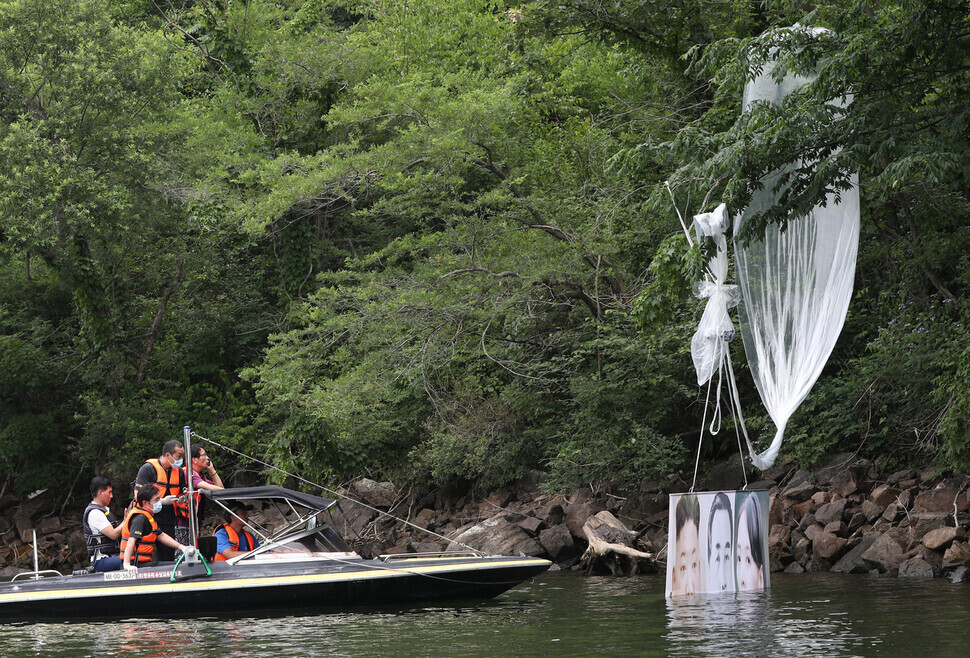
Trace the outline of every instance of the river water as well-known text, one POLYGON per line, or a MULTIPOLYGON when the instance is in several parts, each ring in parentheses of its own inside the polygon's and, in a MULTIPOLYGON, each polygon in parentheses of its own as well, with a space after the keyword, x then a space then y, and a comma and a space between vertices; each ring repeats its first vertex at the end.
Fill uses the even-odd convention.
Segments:
POLYGON ((163 621, 129 620, 110 622, 0 624, 0 656, 66 655, 225 656, 271 655, 336 656, 729 656, 970 656, 970 585, 955 585, 943 580, 919 581, 859 576, 772 574, 772 588, 768 593, 700 596, 675 604, 664 599, 662 575, 621 579, 552 572, 490 601, 404 609, 364 609, 341 613, 163 621))

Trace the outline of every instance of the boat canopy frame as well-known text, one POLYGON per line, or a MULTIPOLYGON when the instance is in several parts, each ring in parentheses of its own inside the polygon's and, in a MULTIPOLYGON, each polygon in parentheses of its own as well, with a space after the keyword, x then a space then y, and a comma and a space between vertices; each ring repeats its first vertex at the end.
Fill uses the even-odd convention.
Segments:
POLYGON ((320 513, 328 510, 337 505, 337 501, 276 486, 261 486, 259 487, 235 488, 216 490, 202 490, 201 493, 223 509, 225 513, 242 520, 230 507, 229 503, 236 501, 271 501, 286 519, 286 515, 279 508, 279 503, 284 503, 296 518, 272 533, 265 528, 253 522, 246 521, 245 524, 257 533, 264 544, 291 540, 291 535, 320 513), (304 508, 302 512, 298 507, 304 508))

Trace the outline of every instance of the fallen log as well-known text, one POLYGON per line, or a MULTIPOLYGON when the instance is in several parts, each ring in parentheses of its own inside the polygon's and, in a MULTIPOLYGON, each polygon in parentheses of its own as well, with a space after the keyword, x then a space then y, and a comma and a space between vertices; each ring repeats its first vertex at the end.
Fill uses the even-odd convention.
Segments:
POLYGON ((580 565, 584 568, 587 574, 606 574, 627 576, 642 573, 654 573, 657 569, 654 554, 633 548, 637 533, 630 530, 610 512, 602 511, 586 520, 583 531, 589 543, 588 547, 581 559, 580 565))

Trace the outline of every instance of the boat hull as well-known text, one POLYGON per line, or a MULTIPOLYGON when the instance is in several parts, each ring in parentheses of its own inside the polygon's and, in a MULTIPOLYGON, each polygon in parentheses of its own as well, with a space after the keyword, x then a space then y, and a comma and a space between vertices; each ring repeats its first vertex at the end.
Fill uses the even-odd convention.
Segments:
POLYGON ((298 563, 229 565, 221 561, 210 565, 211 577, 202 565, 179 565, 173 576, 173 565, 144 568, 136 573, 118 572, 0 583, 0 620, 161 617, 235 614, 249 612, 300 609, 344 609, 355 606, 413 604, 432 601, 491 598, 544 571, 552 564, 546 560, 524 557, 496 557, 426 558, 417 557, 391 560, 326 560, 298 563))

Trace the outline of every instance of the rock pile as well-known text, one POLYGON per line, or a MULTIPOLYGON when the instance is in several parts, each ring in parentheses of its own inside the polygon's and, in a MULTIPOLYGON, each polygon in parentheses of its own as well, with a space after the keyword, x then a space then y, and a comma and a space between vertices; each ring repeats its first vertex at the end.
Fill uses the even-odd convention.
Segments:
MULTIPOLYGON (((582 570, 587 573, 624 575, 657 571, 655 556, 663 557, 667 541, 668 493, 687 490, 687 474, 671 475, 666 482, 644 482, 633 488, 608 483, 558 495, 536 493, 538 482, 528 480, 479 498, 456 488, 413 487, 403 491, 392 483, 361 479, 344 492, 359 502, 343 502, 333 513, 334 527, 365 557, 386 554, 463 550, 468 547, 492 554, 543 556, 562 568, 582 570)), ((964 475, 945 477, 933 467, 886 473, 870 462, 841 454, 822 467, 812 470, 777 466, 764 472, 748 489, 770 489, 769 548, 772 570, 793 573, 812 571, 882 574, 924 578, 945 576, 955 581, 970 581, 970 477, 964 475)), ((24 502, 5 495, 0 501, 0 577, 33 568, 32 530, 37 530, 40 568, 67 572, 87 565, 78 509, 61 518, 54 512, 60 503, 42 495, 24 502)), ((706 491, 739 489, 743 484, 740 460, 736 458, 710 467, 696 489, 706 491)), ((273 508, 255 512, 255 520, 274 526, 273 508)))
POLYGON ((36 530, 38 554, 38 565, 41 570, 56 570, 68 573, 83 561, 86 565, 87 557, 80 520, 80 511, 75 518, 60 518, 55 511, 62 501, 54 501, 50 494, 44 493, 23 501, 7 494, 0 499, 0 577, 8 578, 18 573, 33 570, 33 537, 36 530))
POLYGON ((619 496, 605 489, 597 492, 583 488, 568 495, 547 495, 533 493, 534 482, 496 491, 481 500, 451 491, 418 489, 410 492, 389 494, 394 485, 363 480, 354 484, 347 492, 364 504, 344 502, 335 517, 337 529, 364 555, 463 550, 465 546, 491 554, 541 556, 556 562, 560 568, 581 568, 590 573, 632 574, 656 571, 654 553, 666 543, 667 496, 659 493, 638 493, 632 496, 619 496), (387 511, 406 520, 406 525, 378 514, 387 511))
POLYGON ((935 468, 909 469, 884 475, 872 463, 842 456, 819 471, 800 470, 789 472, 783 467, 765 472, 767 477, 780 477, 764 482, 771 490, 769 545, 773 569, 794 573, 808 571, 883 574, 922 578, 947 576, 956 581, 966 580, 970 563, 970 547, 967 529, 970 524, 970 476, 942 477, 935 468))

